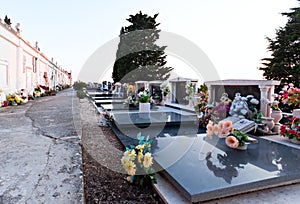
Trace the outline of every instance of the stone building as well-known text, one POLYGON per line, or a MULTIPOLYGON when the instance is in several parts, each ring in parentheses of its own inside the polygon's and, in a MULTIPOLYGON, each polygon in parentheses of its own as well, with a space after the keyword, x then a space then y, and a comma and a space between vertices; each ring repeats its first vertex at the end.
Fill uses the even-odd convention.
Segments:
POLYGON ((14 92, 23 89, 30 91, 38 84, 44 86, 49 87, 49 89, 55 89, 57 85, 71 85, 72 81, 71 73, 63 69, 41 52, 37 42, 33 45, 23 39, 21 35, 21 28, 19 23, 14 27, 1 19, 0 20, 0 88, 6 92, 14 92))

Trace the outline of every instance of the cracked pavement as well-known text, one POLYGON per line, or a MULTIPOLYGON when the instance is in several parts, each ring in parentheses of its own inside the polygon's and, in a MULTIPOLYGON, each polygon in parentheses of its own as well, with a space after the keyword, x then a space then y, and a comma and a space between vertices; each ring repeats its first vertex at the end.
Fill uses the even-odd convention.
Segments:
POLYGON ((23 203, 45 203, 69 204, 83 203, 83 187, 81 151, 80 141, 81 143, 79 102, 75 92, 71 88, 58 93, 56 96, 50 96, 36 99, 24 105, 0 108, 0 203, 10 204, 23 203))

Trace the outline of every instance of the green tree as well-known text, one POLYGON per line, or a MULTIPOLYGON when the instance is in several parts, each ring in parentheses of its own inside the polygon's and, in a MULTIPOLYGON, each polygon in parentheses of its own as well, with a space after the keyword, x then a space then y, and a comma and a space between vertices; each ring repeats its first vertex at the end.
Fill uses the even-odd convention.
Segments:
POLYGON ((285 27, 280 27, 276 32, 276 37, 273 39, 267 38, 269 43, 268 50, 272 52, 271 57, 269 58, 263 58, 263 66, 258 69, 264 71, 264 77, 267 79, 281 80, 282 85, 288 83, 293 83, 297 87, 299 87, 300 71, 300 8, 298 7, 296 8, 292 8, 290 12, 282 13, 282 15, 287 17, 288 21, 285 27))
POLYGON ((112 77, 115 82, 121 81, 122 82, 134 82, 140 80, 144 80, 148 81, 153 80, 166 80, 168 79, 173 68, 164 66, 166 65, 166 55, 164 51, 167 46, 159 46, 155 43, 159 38, 159 34, 160 30, 156 28, 160 25, 155 20, 158 15, 156 13, 153 17, 140 12, 135 15, 130 15, 130 17, 126 20, 130 22, 130 26, 122 27, 120 33, 120 40, 113 69, 112 77))

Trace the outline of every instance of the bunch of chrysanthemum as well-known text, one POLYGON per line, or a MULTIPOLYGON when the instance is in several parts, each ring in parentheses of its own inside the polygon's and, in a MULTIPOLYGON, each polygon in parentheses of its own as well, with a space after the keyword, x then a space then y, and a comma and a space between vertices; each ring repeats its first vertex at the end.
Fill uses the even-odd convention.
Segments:
POLYGON ((294 117, 290 119, 292 120, 286 123, 286 124, 281 126, 280 130, 280 134, 285 137, 288 137, 290 139, 294 139, 300 141, 300 118, 296 118, 294 117))
POLYGON ((121 159, 121 163, 123 167, 129 176, 127 177, 127 181, 141 185, 149 183, 156 183, 155 172, 153 168, 152 169, 153 162, 153 158, 151 152, 151 139, 150 141, 148 136, 146 139, 138 133, 138 136, 139 144, 130 148, 126 148, 126 150, 123 155, 121 159))
POLYGON ((213 136, 215 135, 221 138, 223 138, 229 135, 233 130, 232 126, 232 122, 230 121, 221 121, 217 123, 219 124, 215 124, 211 121, 210 120, 206 127, 206 132, 209 138, 212 139, 213 136))

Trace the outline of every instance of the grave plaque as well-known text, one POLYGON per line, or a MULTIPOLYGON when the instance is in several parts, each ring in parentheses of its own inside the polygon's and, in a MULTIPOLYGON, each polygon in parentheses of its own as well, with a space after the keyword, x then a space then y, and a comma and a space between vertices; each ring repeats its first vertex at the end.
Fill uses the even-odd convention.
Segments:
POLYGON ((232 125, 233 129, 241 131, 246 133, 249 132, 255 128, 255 122, 247 119, 241 119, 237 117, 231 116, 232 117, 228 117, 222 120, 223 121, 232 121, 232 125))
POLYGON ((259 142, 248 145, 248 149, 244 151, 230 148, 226 146, 224 139, 219 139, 216 137, 211 141, 204 133, 196 137, 190 136, 183 136, 159 138, 156 139, 157 145, 155 146, 154 159, 163 168, 162 174, 191 202, 199 202, 251 191, 278 186, 291 183, 299 182, 300 178, 300 149, 293 148, 261 138, 257 138, 259 142))

